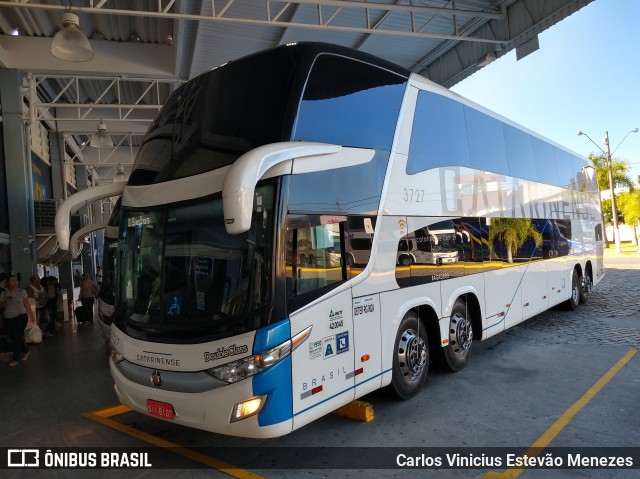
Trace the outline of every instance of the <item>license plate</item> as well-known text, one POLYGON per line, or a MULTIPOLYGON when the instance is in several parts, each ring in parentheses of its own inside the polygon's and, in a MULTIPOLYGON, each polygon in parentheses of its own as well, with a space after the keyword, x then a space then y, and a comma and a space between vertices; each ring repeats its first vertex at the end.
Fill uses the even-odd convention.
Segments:
POLYGON ((150 415, 164 419, 170 420, 174 420, 174 409, 172 405, 167 403, 160 402, 147 399, 147 410, 150 415))

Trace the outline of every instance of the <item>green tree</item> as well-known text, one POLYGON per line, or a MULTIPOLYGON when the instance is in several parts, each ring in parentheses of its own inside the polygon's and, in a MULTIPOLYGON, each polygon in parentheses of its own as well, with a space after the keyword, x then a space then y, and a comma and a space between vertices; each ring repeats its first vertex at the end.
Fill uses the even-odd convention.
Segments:
POLYGON ((612 207, 611 200, 609 199, 605 199, 601 201, 601 204, 603 220, 604 224, 608 224, 612 223, 612 207))
POLYGON ((507 248, 507 259, 508 263, 513 263, 513 256, 524 244, 528 238, 532 238, 537 247, 541 247, 543 241, 542 234, 538 232, 530 219, 522 218, 492 218, 489 230, 489 241, 491 252, 494 253, 493 243, 497 240, 507 248))
POLYGON ((633 190, 635 191, 622 193, 617 196, 617 204, 620 211, 624 217, 624 220, 627 225, 633 225, 634 231, 633 240, 633 244, 637 244, 638 230, 637 231, 638 224, 638 220, 640 217, 640 190, 633 190))
MULTIPOLYGON (((619 159, 612 159, 612 175, 614 187, 618 187, 625 186, 632 190, 634 189, 634 184, 628 175, 629 165, 625 160, 619 159)), ((598 184, 600 191, 606 190, 610 190, 609 179, 609 172, 607 166, 606 158, 604 155, 591 153, 588 158, 594 163, 598 184)), ((601 200, 603 228, 613 220, 611 200, 601 200)), ((610 245, 605 233, 604 238, 605 248, 610 245)), ((620 213, 618 210, 618 218, 620 213)))
MULTIPOLYGON (((612 161, 612 172, 614 187, 627 187, 632 191, 634 187, 634 183, 628 175, 629 169, 629 165, 627 161, 619 158, 614 158, 612 161)), ((592 153, 589 155, 589 159, 593 161, 596 171, 598 183, 600 190, 609 190, 609 175, 606 163, 606 157, 602 155, 596 155, 592 153)))

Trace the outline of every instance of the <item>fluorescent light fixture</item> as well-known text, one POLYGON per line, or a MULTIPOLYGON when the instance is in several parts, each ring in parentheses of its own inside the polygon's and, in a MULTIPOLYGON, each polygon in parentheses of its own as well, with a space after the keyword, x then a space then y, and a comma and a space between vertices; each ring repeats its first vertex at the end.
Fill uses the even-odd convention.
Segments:
POLYGON ((112 139, 110 135, 106 133, 107 128, 105 123, 101 121, 97 126, 97 130, 91 138, 89 145, 95 148, 113 148, 114 144, 112 139))
POLYGON ((79 17, 71 12, 63 13, 63 28, 55 34, 51 46, 51 53, 56 57, 66 61, 79 62, 85 62, 91 60, 94 56, 92 48, 88 40, 79 28, 79 17))

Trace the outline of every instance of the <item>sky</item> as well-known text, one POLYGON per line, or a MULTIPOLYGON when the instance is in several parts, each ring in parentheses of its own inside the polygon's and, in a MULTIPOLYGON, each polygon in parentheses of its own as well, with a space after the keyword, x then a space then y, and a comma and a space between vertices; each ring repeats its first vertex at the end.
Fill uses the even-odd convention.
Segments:
POLYGON ((627 133, 640 125, 640 0, 596 0, 539 34, 540 49, 518 61, 513 50, 451 88, 455 92, 528 128, 585 157, 592 153, 601 153, 586 136, 578 136, 577 131, 582 130, 605 151, 604 134, 608 131, 613 158, 621 158, 629 163, 629 176, 637 184, 640 173, 640 132, 631 134, 620 144, 627 133))

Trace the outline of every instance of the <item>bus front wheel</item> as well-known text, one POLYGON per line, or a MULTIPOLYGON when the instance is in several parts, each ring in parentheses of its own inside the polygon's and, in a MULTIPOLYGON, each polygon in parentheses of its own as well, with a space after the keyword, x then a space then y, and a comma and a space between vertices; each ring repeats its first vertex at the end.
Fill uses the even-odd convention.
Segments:
POLYGON ((392 376, 392 388, 395 395, 402 399, 409 399, 419 392, 427 379, 429 360, 429 352, 426 328, 415 312, 410 311, 404 317, 397 332, 394 349, 392 376))
POLYGON ((446 347, 438 347, 434 352, 434 361, 441 369, 456 372, 464 368, 469 360, 473 338, 473 328, 466 302, 462 299, 458 299, 453 306, 449 326, 449 341, 446 347))

